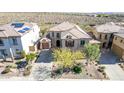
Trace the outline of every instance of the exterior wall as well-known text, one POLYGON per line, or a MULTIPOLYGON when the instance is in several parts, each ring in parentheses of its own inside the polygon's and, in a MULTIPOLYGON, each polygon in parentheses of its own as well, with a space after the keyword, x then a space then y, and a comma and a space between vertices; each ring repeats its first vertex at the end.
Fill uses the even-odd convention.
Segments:
POLYGON ((115 36, 113 40, 112 49, 113 53, 114 52, 121 58, 124 54, 124 38, 121 38, 117 36, 115 36), (123 40, 122 42, 119 41, 123 40), (117 39, 116 40, 116 38, 117 38, 117 39))
MULTIPOLYGON (((4 46, 0 46, 0 50, 6 50, 7 57, 11 56, 10 55, 10 46, 9 42, 7 38, 2 38, 2 40, 4 44, 4 46)), ((0 58, 2 58, 2 55, 0 55, 0 58)))
POLYGON ((105 43, 107 44, 104 46, 108 46, 110 37, 111 35, 111 33, 106 33, 108 34, 104 33, 100 33, 96 31, 93 31, 93 33, 95 36, 97 40, 101 41, 101 45, 102 47, 104 42, 105 43), (107 39, 105 39, 105 35, 107 35, 107 39), (101 34, 101 38, 100 40, 100 36, 101 34))
MULTIPOLYGON (((6 51, 7 57, 11 57, 11 55, 10 51, 12 51, 14 57, 15 57, 19 56, 16 54, 17 50, 19 51, 23 51, 22 50, 21 40, 20 37, 16 37, 17 43, 17 45, 13 45, 13 43, 12 38, 3 38, 3 40, 4 46, 0 46, 0 49, 5 49, 6 51)), ((14 38, 15 38, 15 37, 14 36, 14 38)))
MULTIPOLYGON (((74 47, 71 48, 72 50, 83 49, 84 45, 80 45, 81 40, 84 40, 85 42, 85 44, 89 42, 89 39, 75 39, 74 42, 74 47)), ((65 45, 65 41, 67 40, 63 39, 62 42, 62 48, 67 48, 65 45)))
POLYGON ((19 57, 19 54, 18 56, 17 51, 23 51, 21 40, 21 38, 19 37, 16 38, 17 42, 17 45, 13 45, 13 43, 12 38, 9 38, 10 46, 10 47, 12 50, 13 56, 15 57, 19 57))
POLYGON ((21 40, 23 49, 26 53, 26 54, 30 52, 29 47, 30 46, 34 46, 34 45, 40 37, 39 36, 40 28, 39 30, 38 26, 34 26, 30 32, 28 33, 27 33, 21 37, 21 40))
POLYGON ((56 47, 56 41, 59 40, 61 41, 61 46, 59 47, 63 47, 62 46, 61 33, 62 32, 49 32, 51 41, 52 47, 56 47), (57 33, 61 34, 60 35, 60 38, 57 38, 57 33), (53 38, 52 33, 54 33, 54 37, 53 38))
POLYGON ((40 29, 39 29, 37 25, 34 25, 31 31, 28 32, 30 33, 27 33, 21 37, 14 37, 6 38, 2 38, 4 45, 5 46, 0 46, 0 50, 4 49, 5 50, 6 50, 7 57, 11 57, 12 56, 11 53, 11 51, 14 57, 18 57, 21 55, 17 54, 17 51, 20 52, 24 50, 26 53, 26 54, 30 52, 29 50, 29 46, 34 46, 34 45, 37 41, 37 39, 38 41, 40 37, 39 36, 40 29), (17 45, 13 45, 13 41, 12 38, 16 38, 17 41, 17 45))
MULTIPOLYGON (((67 39, 62 39, 62 35, 63 36, 67 35, 68 31, 67 33, 63 32, 65 33, 58 32, 54 32, 54 37, 52 36, 52 32, 49 32, 51 41, 52 47, 55 47, 53 48, 58 47, 56 45, 56 41, 59 40, 60 40, 61 44, 60 48, 66 48, 65 44, 65 40, 67 39), (60 33, 60 38, 58 38, 56 37, 57 33, 60 33)), ((81 38, 83 39, 74 39, 74 47, 70 48, 74 50, 79 49, 84 47, 80 45, 80 41, 83 40, 86 42, 84 43, 88 43, 89 41, 89 39, 81 38)))

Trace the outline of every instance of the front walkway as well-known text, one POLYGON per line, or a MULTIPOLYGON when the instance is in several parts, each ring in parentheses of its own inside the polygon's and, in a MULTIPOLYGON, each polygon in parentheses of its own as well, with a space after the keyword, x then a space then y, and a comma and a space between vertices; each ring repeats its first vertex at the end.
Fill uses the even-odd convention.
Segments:
POLYGON ((113 64, 109 65, 104 65, 105 67, 105 71, 108 76, 110 80, 124 80, 124 71, 120 68, 118 64, 113 64))

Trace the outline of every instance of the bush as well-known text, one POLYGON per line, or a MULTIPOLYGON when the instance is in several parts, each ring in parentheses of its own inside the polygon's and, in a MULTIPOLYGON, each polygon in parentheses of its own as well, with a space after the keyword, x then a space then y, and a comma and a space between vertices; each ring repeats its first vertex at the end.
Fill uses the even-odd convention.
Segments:
POLYGON ((5 67, 12 68, 17 68, 17 65, 16 64, 12 64, 5 67))
POLYGON ((77 66, 77 65, 73 67, 72 70, 74 73, 78 74, 82 72, 82 70, 81 66, 77 66))
POLYGON ((29 71, 31 70, 25 69, 23 75, 24 76, 29 76, 31 72, 29 71))
POLYGON ((27 70, 31 70, 32 66, 30 65, 29 64, 26 68, 27 70))
POLYGON ((11 68, 7 67, 0 73, 2 74, 6 74, 12 71, 9 69, 11 68))
POLYGON ((25 51, 22 51, 20 52, 21 58, 25 58, 26 56, 26 55, 25 51))
POLYGON ((36 54, 34 53, 29 53, 31 54, 26 55, 26 61, 28 62, 34 60, 34 59, 36 56, 36 54))
POLYGON ((55 72, 58 76, 59 75, 63 73, 63 69, 61 68, 57 68, 59 69, 55 70, 55 72))
POLYGON ((30 75, 32 66, 30 65, 28 65, 25 69, 23 75, 26 76, 30 75))
POLYGON ((85 57, 84 53, 83 53, 80 51, 75 51, 77 52, 73 52, 73 56, 75 57, 72 57, 76 60, 83 59, 85 57))
POLYGON ((104 72, 105 67, 103 66, 101 67, 99 67, 98 70, 100 72, 104 72))

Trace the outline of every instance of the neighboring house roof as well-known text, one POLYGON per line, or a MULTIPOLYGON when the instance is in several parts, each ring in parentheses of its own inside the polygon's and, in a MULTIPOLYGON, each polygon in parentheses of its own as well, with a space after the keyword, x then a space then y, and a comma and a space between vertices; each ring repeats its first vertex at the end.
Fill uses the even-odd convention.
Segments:
POLYGON ((119 33, 124 32, 124 27, 119 26, 112 22, 108 23, 102 25, 96 26, 96 31, 102 33, 119 33))
POLYGON ((92 38, 90 36, 77 25, 72 23, 66 22, 64 22, 50 29, 50 31, 57 32, 61 32, 62 33, 61 36, 62 34, 62 39, 63 39, 67 38, 64 36, 68 35, 72 35, 73 36, 72 39, 76 39, 85 38, 92 38))
POLYGON ((26 23, 21 23, 15 22, 13 23, 7 24, 0 26, 0 37, 18 37, 24 35, 26 32, 27 34, 27 30, 28 31, 32 28, 33 24, 29 23, 24 22, 26 23), (15 25, 16 24, 18 25, 15 25), (24 32, 21 32, 22 31, 24 32))
POLYGON ((124 39, 124 33, 120 33, 122 34, 115 34, 115 36, 118 36, 124 39))
POLYGON ((100 44, 101 42, 97 40, 96 40, 93 39, 88 42, 91 44, 100 44))

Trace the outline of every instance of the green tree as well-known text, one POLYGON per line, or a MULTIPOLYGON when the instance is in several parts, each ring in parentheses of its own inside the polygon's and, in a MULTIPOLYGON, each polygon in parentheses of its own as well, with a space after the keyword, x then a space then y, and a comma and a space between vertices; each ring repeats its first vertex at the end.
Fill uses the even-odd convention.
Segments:
POLYGON ((100 50, 99 45, 95 44, 86 44, 85 46, 85 50, 86 56, 88 61, 98 61, 100 56, 100 50))
POLYGON ((55 49, 53 53, 54 57, 54 58, 56 62, 58 65, 64 67, 62 68, 72 67, 74 63, 73 58, 73 53, 68 49, 57 49, 56 51, 55 49))
POLYGON ((65 68, 70 68, 75 64, 75 60, 77 60, 81 59, 85 57, 84 53, 80 52, 82 51, 77 51, 73 52, 69 49, 55 49, 53 53, 54 58, 57 64, 62 67, 65 68))

